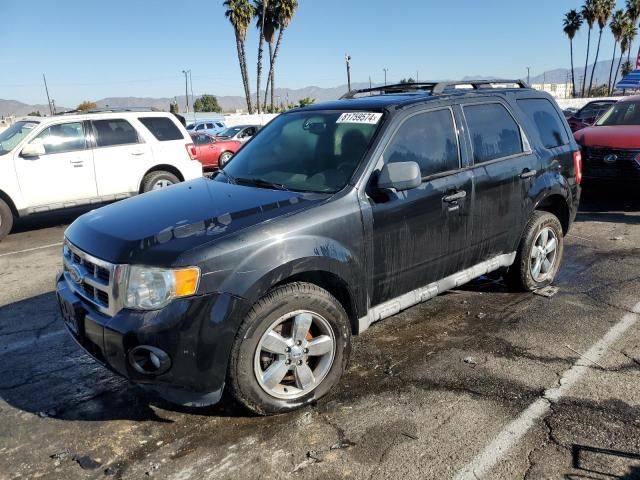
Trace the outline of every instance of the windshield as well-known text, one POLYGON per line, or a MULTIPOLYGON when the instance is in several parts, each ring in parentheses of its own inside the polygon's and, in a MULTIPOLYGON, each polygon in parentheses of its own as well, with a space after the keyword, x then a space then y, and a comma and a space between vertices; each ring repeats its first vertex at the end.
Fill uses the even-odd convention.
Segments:
POLYGON ((627 125, 640 125, 640 103, 636 102, 620 102, 615 104, 605 113, 600 118, 596 123, 596 125, 601 126, 627 125))
POLYGON ((221 137, 225 137, 227 138, 232 137, 242 130, 242 127, 232 127, 226 129, 219 133, 218 134, 217 136, 221 137))
POLYGON ((382 113, 366 112, 316 111, 302 111, 278 116, 273 120, 251 141, 238 152, 224 169, 223 173, 233 182, 260 182, 264 186, 268 183, 291 190, 300 191, 335 193, 344 187, 369 148, 381 118, 382 113))
POLYGON ((32 121, 18 121, 0 134, 0 155, 4 155, 14 149, 16 145, 32 131, 38 124, 38 122, 32 121))

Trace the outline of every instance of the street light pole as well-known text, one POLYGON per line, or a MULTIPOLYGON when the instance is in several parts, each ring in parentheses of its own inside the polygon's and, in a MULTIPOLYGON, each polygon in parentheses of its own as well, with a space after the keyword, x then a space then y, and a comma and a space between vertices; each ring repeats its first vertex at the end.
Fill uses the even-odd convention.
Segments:
POLYGON ((190 69, 189 71, 189 80, 190 86, 191 100, 191 104, 193 108, 193 116, 194 122, 196 121, 196 117, 194 97, 193 93, 192 74, 190 69))
POLYGON ((527 70, 527 84, 530 84, 530 67, 527 66, 526 68, 527 70))
POLYGON ((388 70, 387 68, 383 68, 384 74, 384 84, 386 87, 387 83, 387 74, 388 70))
POLYGON ((345 54, 345 58, 347 74, 348 88, 349 93, 351 90, 351 79, 350 68, 351 56, 347 54, 345 54))
POLYGON ((185 93, 186 105, 186 109, 185 113, 189 113, 189 104, 188 85, 188 75, 190 74, 190 70, 182 70, 182 72, 185 76, 185 93))

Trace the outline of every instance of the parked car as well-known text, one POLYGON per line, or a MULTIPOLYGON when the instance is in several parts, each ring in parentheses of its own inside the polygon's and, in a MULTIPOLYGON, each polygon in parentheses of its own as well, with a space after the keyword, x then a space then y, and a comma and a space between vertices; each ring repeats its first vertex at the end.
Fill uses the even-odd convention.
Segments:
POLYGON ((230 127, 217 134, 216 137, 223 140, 236 140, 244 143, 254 136, 261 126, 253 125, 240 125, 238 126, 230 127))
POLYGON ((597 101, 593 101, 588 103, 567 119, 569 125, 572 131, 575 132, 583 128, 593 125, 597 119, 613 105, 617 100, 599 100, 597 101))
POLYGON ((573 116, 578 110, 578 108, 570 107, 563 109, 562 111, 564 115, 567 119, 573 116))
POLYGON ((587 179, 599 182, 610 180, 620 183, 632 182, 637 187, 640 176, 640 96, 629 96, 610 106, 609 110, 600 117, 594 126, 583 129, 575 133, 575 138, 582 148, 584 163, 584 175, 587 179))
POLYGON ((202 176, 202 166, 195 159, 195 149, 187 132, 171 114, 152 111, 112 110, 102 112, 74 113, 49 117, 25 117, 0 134, 0 239, 8 235, 16 218, 24 217, 34 213, 117 200, 202 176))
POLYGON ((186 128, 189 133, 207 133, 213 135, 218 134, 223 131, 227 128, 223 120, 200 120, 193 123, 188 124, 186 128))
POLYGON ((224 166, 238 150, 242 146, 242 142, 235 140, 227 140, 217 139, 213 136, 205 133, 192 133, 191 136, 196 149, 196 157, 202 163, 204 170, 209 171, 215 170, 224 166))
POLYGON ((464 81, 473 88, 457 89, 455 83, 397 85, 352 92, 342 100, 291 110, 272 120, 211 179, 202 179, 114 204, 82 216, 66 229, 63 254, 64 271, 57 279, 57 294, 69 333, 94 357, 133 382, 146 385, 172 401, 192 405, 216 403, 225 389, 246 408, 263 415, 298 409, 322 397, 338 383, 348 362, 352 335, 364 332, 371 324, 479 276, 502 269, 511 287, 532 291, 552 283, 560 267, 564 237, 574 221, 580 195, 581 153, 554 98, 514 81, 520 88, 493 88, 490 81, 464 81))

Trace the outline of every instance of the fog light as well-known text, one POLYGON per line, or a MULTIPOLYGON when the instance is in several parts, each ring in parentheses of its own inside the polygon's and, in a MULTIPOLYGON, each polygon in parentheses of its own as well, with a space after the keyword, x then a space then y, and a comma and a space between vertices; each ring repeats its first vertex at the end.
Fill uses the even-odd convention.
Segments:
POLYGON ((155 347, 145 345, 136 347, 129 351, 128 356, 128 360, 131 366, 139 373, 147 375, 159 375, 166 372, 171 367, 171 361, 169 355, 165 352, 155 347))

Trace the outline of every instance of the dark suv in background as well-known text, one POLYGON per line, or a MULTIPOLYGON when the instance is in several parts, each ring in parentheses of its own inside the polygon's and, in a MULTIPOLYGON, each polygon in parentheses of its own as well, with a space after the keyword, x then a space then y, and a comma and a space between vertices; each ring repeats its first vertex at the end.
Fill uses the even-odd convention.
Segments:
POLYGON ((106 366, 135 382, 149 386, 175 402, 197 406, 217 402, 225 389, 248 409, 261 414, 285 412, 319 399, 338 383, 349 358, 351 338, 379 320, 492 271, 502 270, 510 286, 531 291, 552 283, 561 264, 564 237, 574 220, 580 195, 581 156, 566 121, 552 98, 517 81, 467 81, 400 85, 351 92, 341 100, 289 111, 272 120, 211 179, 203 178, 105 207, 80 217, 65 231, 64 271, 57 280, 57 293, 67 327, 79 344, 106 366))

